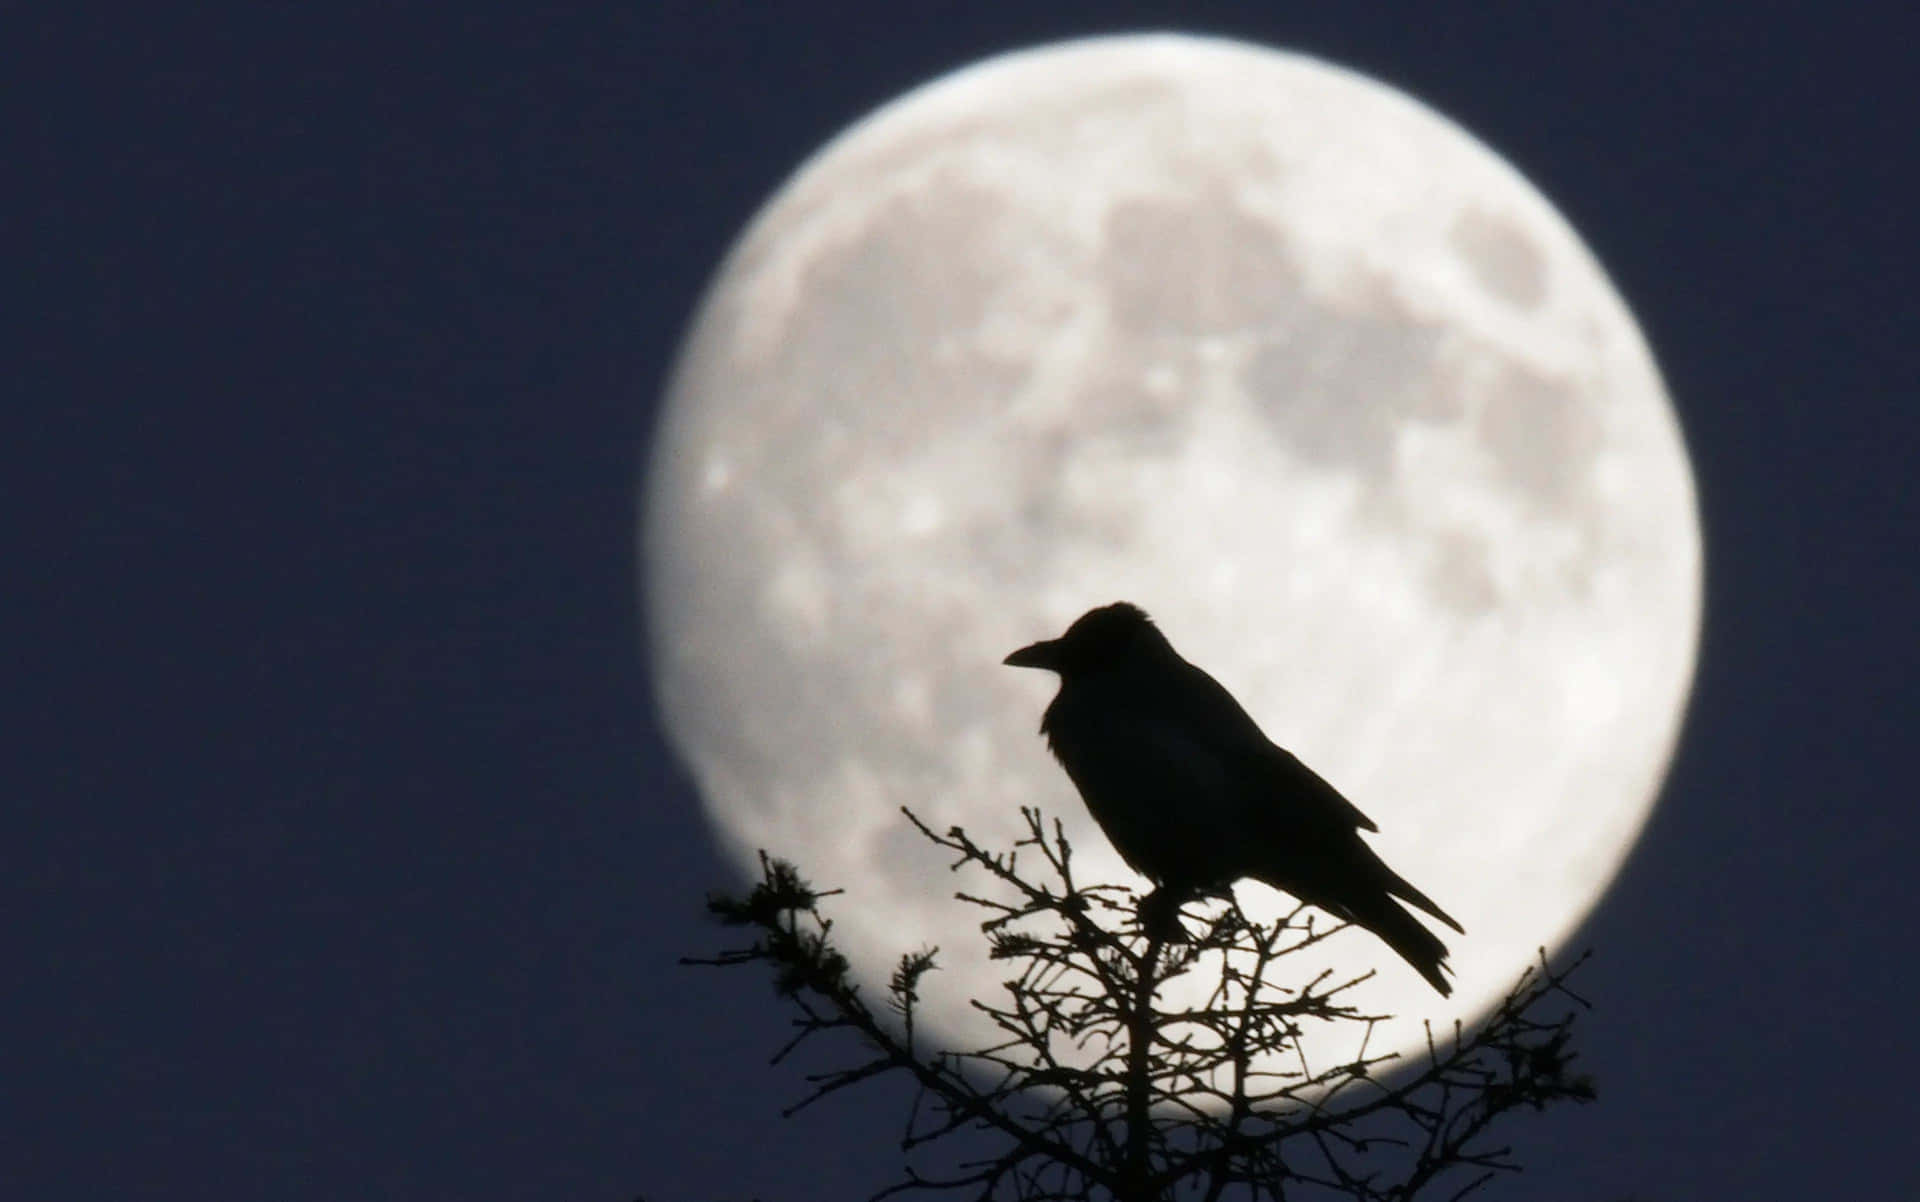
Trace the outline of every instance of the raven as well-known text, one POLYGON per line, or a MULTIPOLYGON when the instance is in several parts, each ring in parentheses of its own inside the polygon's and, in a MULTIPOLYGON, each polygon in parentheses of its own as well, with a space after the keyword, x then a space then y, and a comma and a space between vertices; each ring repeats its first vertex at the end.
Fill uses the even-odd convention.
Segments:
POLYGON ((1374 822, 1295 756, 1271 742, 1222 685, 1180 656, 1141 608, 1122 602, 1093 609, 1075 621, 1060 638, 1033 643, 1008 655, 1006 665, 1049 669, 1060 676, 1060 689, 1045 711, 1040 729, 1090 811, 1126 863, 1176 898, 1251 877, 1378 935, 1444 996, 1450 994, 1444 944, 1394 898, 1399 898, 1463 934, 1461 925, 1385 864, 1358 833, 1378 830, 1374 822))

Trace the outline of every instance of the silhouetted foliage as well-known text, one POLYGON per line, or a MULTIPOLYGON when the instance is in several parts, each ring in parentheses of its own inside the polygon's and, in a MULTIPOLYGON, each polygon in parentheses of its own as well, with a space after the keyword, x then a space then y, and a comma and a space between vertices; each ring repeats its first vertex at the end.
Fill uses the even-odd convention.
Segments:
POLYGON ((722 923, 752 931, 751 944, 685 963, 725 966, 764 963, 798 1011, 797 1033, 774 1060, 814 1037, 842 1031, 859 1052, 855 1064, 807 1077, 811 1088, 789 1114, 843 1089, 890 1074, 909 1075, 919 1086, 902 1143, 907 1156, 902 1178, 873 1196, 954 1190, 982 1202, 1111 1198, 1121 1202, 1181 1199, 1343 1197, 1365 1201, 1464 1196, 1517 1163, 1492 1130, 1509 1113, 1594 1098, 1592 1083, 1572 1069, 1573 1020, 1586 1005, 1567 984, 1542 958, 1478 1030, 1429 1034, 1427 1051, 1403 1066, 1366 1050, 1379 1016, 1363 1014, 1343 999, 1366 974, 1284 982, 1285 958, 1344 927, 1303 905, 1274 924, 1254 922, 1224 893, 1207 902, 1077 881, 1064 832, 1025 809, 1027 832, 1006 854, 980 848, 958 826, 940 834, 906 814, 926 837, 955 855, 954 867, 998 881, 1001 899, 962 891, 959 900, 981 908, 992 956, 1016 969, 1003 998, 973 1000, 1002 1033, 998 1042, 968 1051, 925 1050, 916 1030, 920 985, 936 961, 933 949, 903 955, 878 1010, 852 981, 820 903, 833 894, 811 888, 792 865, 761 853, 762 879, 743 897, 713 896, 708 907, 722 923), (1351 1027, 1357 1054, 1347 1064, 1309 1065, 1301 1036, 1313 1023, 1351 1027), (1162 985, 1189 974, 1216 983, 1202 1005, 1170 1008, 1156 999, 1162 985), (995 1151, 954 1153, 937 1173, 923 1167, 943 1141, 963 1131, 986 1132, 995 1151))

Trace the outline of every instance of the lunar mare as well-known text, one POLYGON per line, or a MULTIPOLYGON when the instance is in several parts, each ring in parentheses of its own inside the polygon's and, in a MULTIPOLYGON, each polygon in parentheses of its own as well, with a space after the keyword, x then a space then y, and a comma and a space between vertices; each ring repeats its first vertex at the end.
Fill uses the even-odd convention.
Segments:
MULTIPOLYGON (((1359 930, 1326 943, 1328 963, 1349 973, 1378 968, 1356 1000, 1401 1017, 1384 1037, 1417 1047, 1422 1019, 1472 1018, 1584 919, 1620 866, 1656 798, 1690 688, 1700 620, 1701 545, 1690 470, 1671 404, 1631 316, 1575 233, 1523 178, 1456 126, 1388 87, 1309 58, 1222 41, 1163 35, 1078 42, 990 59, 914 91, 858 123, 809 160, 756 217, 718 272, 681 354, 654 448, 642 529, 648 623, 661 710, 725 844, 745 867, 763 847, 846 894, 835 901, 836 930, 863 978, 880 983, 903 950, 937 943, 945 973, 929 982, 928 1021, 952 1037, 979 1031, 964 1002, 1000 981, 944 859, 905 824, 899 806, 987 841, 1011 839, 1023 804, 1065 820, 1085 879, 1132 881, 1033 732, 1052 682, 999 666, 1004 654, 1113 599, 1138 602, 1263 725, 1380 823, 1375 849, 1467 926, 1452 942, 1457 991, 1447 1004, 1359 930)), ((1271 915, 1288 899, 1248 884, 1242 903, 1271 915)), ((1310 1058, 1351 1057, 1353 1048, 1309 1045, 1310 1058)))

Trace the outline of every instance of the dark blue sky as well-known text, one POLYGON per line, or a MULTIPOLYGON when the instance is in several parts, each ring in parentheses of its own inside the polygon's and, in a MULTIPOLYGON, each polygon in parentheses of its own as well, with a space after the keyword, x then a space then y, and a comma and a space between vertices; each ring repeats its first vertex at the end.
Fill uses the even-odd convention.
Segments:
POLYGON ((6 121, 8 622, 13 658, 4 889, 7 987, 0 1071, 17 1116, 0 1129, 0 1177, 23 1199, 388 1199, 848 1199, 883 1183, 899 1116, 886 1090, 779 1121, 800 1081, 763 1067, 785 1026, 762 981, 674 967, 716 944, 698 902, 727 876, 652 711, 634 601, 633 500, 662 378, 703 283, 740 226, 792 167, 844 124, 913 84, 987 53, 1076 34, 1161 26, 1240 35, 1318 54, 1404 87, 1462 123, 1522 168, 1582 230, 1640 316, 1682 412, 1708 524, 1708 616, 1698 690, 1664 805, 1584 940, 1597 948, 1586 1049, 1603 1101, 1515 1132, 1531 1174, 1490 1197, 1899 1197, 1909 1186, 1915 1040, 1900 1018, 1915 994, 1914 616, 1920 609, 1916 381, 1916 17, 1852 6, 1455 5, 1012 5, 891 7, 644 4, 587 11, 242 6, 9 20, 6 121))

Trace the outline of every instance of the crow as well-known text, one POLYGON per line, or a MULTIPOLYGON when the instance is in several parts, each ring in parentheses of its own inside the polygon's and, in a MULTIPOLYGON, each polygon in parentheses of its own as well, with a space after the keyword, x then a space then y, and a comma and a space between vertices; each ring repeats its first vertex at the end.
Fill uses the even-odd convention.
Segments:
POLYGON ((1177 898, 1223 889, 1242 878, 1257 880, 1375 933, 1444 996, 1451 994, 1444 943, 1394 899, 1401 899, 1464 935, 1464 928, 1382 861, 1358 833, 1378 831, 1375 823, 1294 755, 1271 742, 1223 686, 1179 655, 1141 608, 1122 602, 1093 609, 1072 623, 1062 637, 1030 644, 1005 657, 1005 665, 1049 669, 1060 676, 1060 690, 1046 709, 1039 729, 1101 828, 1128 865, 1177 898))

